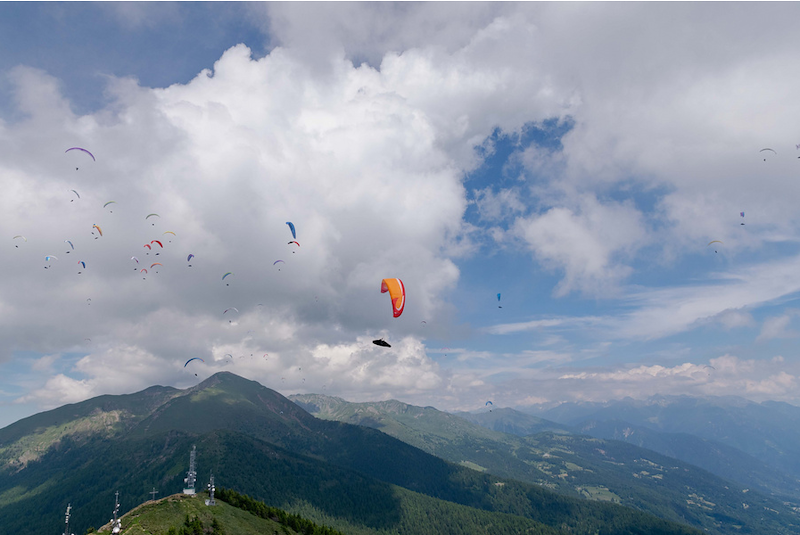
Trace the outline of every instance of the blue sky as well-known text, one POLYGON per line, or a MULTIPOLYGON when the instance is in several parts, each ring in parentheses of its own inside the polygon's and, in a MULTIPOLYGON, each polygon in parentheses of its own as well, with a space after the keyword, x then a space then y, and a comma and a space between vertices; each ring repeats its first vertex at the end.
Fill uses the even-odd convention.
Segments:
POLYGON ((323 392, 359 401, 392 398, 448 410, 478 410, 488 398, 500 407, 663 394, 734 395, 798 403, 800 224, 796 208, 800 187, 799 77, 794 56, 798 7, 792 4, 726 6, 714 4, 463 3, 0 3, 0 171, 5 187, 0 214, 6 275, 1 283, 0 426, 44 409, 102 394, 133 392, 157 383, 185 388, 220 370, 233 371, 284 393, 323 392), (379 281, 399 276, 408 288, 405 312, 395 319, 379 281), (292 246, 286 220, 295 222, 300 247, 292 246), (393 344, 388 350, 370 343, 381 336, 393 344))

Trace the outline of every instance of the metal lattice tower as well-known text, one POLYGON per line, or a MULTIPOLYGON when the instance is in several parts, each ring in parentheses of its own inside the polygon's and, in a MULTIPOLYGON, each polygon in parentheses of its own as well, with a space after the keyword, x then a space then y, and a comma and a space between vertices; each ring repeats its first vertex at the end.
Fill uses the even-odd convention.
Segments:
POLYGON ((115 505, 113 514, 114 516, 112 522, 112 534, 116 534, 120 533, 122 528, 120 519, 118 519, 118 513, 120 505, 119 502, 119 491, 116 491, 115 496, 115 505))
POLYGON ((184 494, 191 495, 195 495, 196 469, 196 446, 193 446, 192 450, 190 454, 190 465, 189 470, 185 479, 186 486, 183 491, 184 494))
POLYGON ((212 472, 210 476, 210 481, 207 487, 209 491, 210 495, 210 499, 205 500, 205 505, 210 506, 216 505, 214 497, 215 488, 214 481, 214 477, 212 472))
POLYGON ((69 525, 70 514, 71 508, 71 504, 68 504, 68 506, 66 510, 65 529, 64 535, 73 535, 70 534, 69 525))

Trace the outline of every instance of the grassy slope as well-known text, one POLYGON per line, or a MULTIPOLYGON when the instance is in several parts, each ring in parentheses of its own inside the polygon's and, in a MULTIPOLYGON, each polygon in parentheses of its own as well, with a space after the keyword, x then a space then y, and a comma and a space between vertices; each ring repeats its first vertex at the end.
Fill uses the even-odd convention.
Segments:
MULTIPOLYGON (((209 525, 215 517, 227 534, 235 535, 259 535, 277 533, 295 534, 296 532, 288 528, 284 532, 284 527, 278 523, 268 519, 262 519, 240 509, 231 506, 219 500, 216 506, 210 507, 205 505, 204 501, 208 496, 204 494, 193 496, 177 494, 159 500, 146 502, 122 516, 123 535, 165 535, 171 526, 180 529, 187 515, 200 518, 204 525, 209 525)), ((112 527, 108 524, 98 530, 101 533, 109 533, 112 527)))

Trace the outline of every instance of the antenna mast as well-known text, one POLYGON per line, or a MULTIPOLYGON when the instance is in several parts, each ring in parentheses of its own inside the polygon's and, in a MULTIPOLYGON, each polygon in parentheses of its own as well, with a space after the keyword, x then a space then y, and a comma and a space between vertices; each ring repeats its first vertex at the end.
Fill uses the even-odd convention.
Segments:
POLYGON ((214 497, 215 488, 214 481, 214 477, 212 472, 210 476, 210 481, 207 487, 209 491, 210 495, 210 499, 205 500, 205 506, 215 506, 216 504, 214 497))
POLYGON ((185 479, 186 486, 183 490, 183 493, 189 495, 195 495, 196 469, 196 446, 193 446, 192 450, 190 454, 190 465, 189 470, 185 479))
POLYGON ((69 525, 69 520, 70 516, 71 504, 68 504, 68 506, 66 510, 65 529, 64 535, 73 535, 70 534, 69 525))
POLYGON ((112 521, 112 534, 116 534, 120 533, 122 528, 121 524, 121 520, 118 519, 118 515, 119 507, 120 506, 118 496, 119 498, 119 491, 116 491, 115 498, 114 517, 112 521))

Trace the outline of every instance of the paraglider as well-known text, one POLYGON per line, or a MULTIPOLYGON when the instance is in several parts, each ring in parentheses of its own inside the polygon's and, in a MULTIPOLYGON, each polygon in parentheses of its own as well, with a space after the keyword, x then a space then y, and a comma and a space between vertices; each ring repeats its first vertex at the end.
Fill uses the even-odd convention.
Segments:
MULTIPOLYGON (((111 204, 116 204, 116 201, 112 201, 114 200, 106 202, 103 206, 105 208, 111 204)), ((110 213, 113 213, 113 210, 110 210, 110 213)))
MULTIPOLYGON (((77 263, 83 267, 84 270, 86 267, 86 266, 85 262, 81 261, 80 261, 77 263)), ((83 272, 79 271, 78 274, 80 274, 83 272)))
MULTIPOLYGON (((191 260, 195 255, 191 254, 189 254, 187 258, 187 262, 190 262, 191 260)), ((192 265, 190 264, 188 264, 188 267, 192 267, 192 265)))
MULTIPOLYGON (((740 212, 740 215, 743 219, 745 216, 745 212, 740 212)), ((745 224, 743 220, 740 224, 742 226, 746 225, 745 224)))
MULTIPOLYGON (((764 148, 759 151, 759 153, 762 153, 766 151, 769 151, 776 155, 777 155, 777 152, 774 150, 770 148, 764 148)), ((763 161, 767 161, 765 157, 763 161)))
POLYGON ((295 239, 296 241, 296 232, 294 224, 291 222, 286 222, 286 223, 289 227, 291 231, 294 240, 295 239))
MULTIPOLYGON (((709 242, 707 246, 709 246, 714 243, 718 243, 723 244, 723 242, 719 240, 714 240, 710 242, 709 242)), ((715 248, 715 253, 719 252, 716 249, 715 248)))
POLYGON ((204 361, 202 358, 198 357, 193 357, 195 358, 191 358, 185 362, 187 363, 184 364, 184 368, 191 362, 195 360, 199 360, 204 363, 204 361))
MULTIPOLYGON (((490 400, 485 403, 485 406, 491 406, 489 405, 493 406, 492 400, 491 402, 490 400)), ((492 412, 492 409, 489 409, 489 412, 492 412)))
MULTIPOLYGON (((19 239, 23 239, 24 242, 27 242, 27 238, 21 235, 17 235, 13 237, 12 240, 19 239)), ((18 248, 18 245, 15 245, 15 248, 18 248)))
MULTIPOLYGON (((79 200, 80 199, 80 195, 79 194, 76 190, 72 189, 71 192, 75 193, 75 194, 79 200)), ((74 202, 74 199, 71 199, 70 202, 74 202)))
MULTIPOLYGON (((151 264, 150 270, 151 269, 155 266, 162 266, 163 268, 163 264, 162 264, 158 262, 151 264)), ((158 271, 155 272, 158 273, 158 271)))
MULTIPOLYGON (((83 148, 79 147, 71 147, 66 150, 65 153, 75 150, 81 151, 87 154, 91 157, 93 161, 96 161, 96 159, 91 152, 83 148)), ((76 167, 76 171, 80 168, 76 167)))
MULTIPOLYGON (((227 272, 222 276, 222 280, 226 280, 224 279, 233 273, 232 272, 227 272)), ((230 285, 226 283, 226 286, 228 286, 230 285)))
MULTIPOLYGON (((300 246, 299 242, 295 241, 289 241, 288 244, 292 244, 293 243, 297 245, 298 247, 300 246)), ((296 251, 293 251, 293 255, 295 252, 296 251)))
MULTIPOLYGON (((147 215, 145 219, 147 220, 148 219, 154 216, 160 218, 160 216, 159 215, 155 213, 150 213, 152 214, 147 215)), ((152 226, 154 226, 154 223, 152 223, 152 226)))
POLYGON ((398 318, 402 313, 404 308, 405 296, 405 289, 401 280, 397 278, 390 279, 383 279, 381 285, 381 293, 389 292, 393 309, 393 317, 398 318))
MULTIPOLYGON (((58 258, 54 256, 50 255, 49 255, 45 257, 45 261, 48 262, 52 260, 58 260, 58 258)), ((49 269, 49 266, 44 266, 45 269, 49 269)))
POLYGON ((373 340, 373 342, 372 343, 379 346, 384 347, 390 348, 391 346, 390 344, 382 339, 376 339, 378 340, 373 340))
POLYGON ((237 312, 238 314, 239 312, 239 310, 235 307, 230 307, 224 310, 223 314, 227 313, 227 312, 232 310, 237 312))
POLYGON ((163 250, 163 244, 158 240, 153 240, 149 243, 157 243, 163 250))
MULTIPOLYGON (((284 264, 286 263, 282 260, 277 260, 273 263, 273 267, 274 266, 279 263, 284 263, 284 264)), ((277 270, 280 271, 280 268, 277 270)))
MULTIPOLYGON (((167 235, 165 234, 170 234, 174 236, 176 236, 176 234, 172 231, 166 231, 162 234, 167 235)), ((171 240, 169 240, 169 243, 171 243, 171 240)))
MULTIPOLYGON (((102 230, 97 224, 93 224, 93 228, 96 228, 101 237, 103 234, 102 230)), ((97 237, 94 238, 97 239, 97 237)))
MULTIPOLYGON (((501 293, 498 293, 497 295, 497 299, 498 303, 502 300, 501 299, 501 293)), ((498 304, 498 307, 498 308, 502 308, 503 307, 498 304)))
MULTIPOLYGON (((70 240, 64 240, 64 242, 69 244, 71 246, 71 250, 74 250, 74 246, 70 240)), ((65 252, 67 253, 67 254, 71 252, 69 250, 65 252)))

